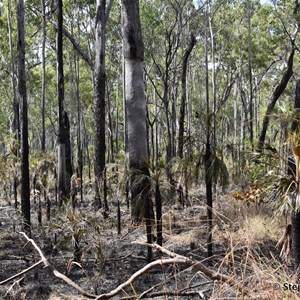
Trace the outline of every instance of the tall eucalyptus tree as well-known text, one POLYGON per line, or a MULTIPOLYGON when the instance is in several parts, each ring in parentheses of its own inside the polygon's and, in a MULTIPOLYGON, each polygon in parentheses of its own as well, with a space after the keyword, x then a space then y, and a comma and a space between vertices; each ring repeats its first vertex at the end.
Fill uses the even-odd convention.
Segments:
POLYGON ((42 131, 41 146, 41 150, 44 152, 46 148, 46 139, 45 118, 45 108, 46 88, 46 56, 45 58, 46 51, 45 53, 46 47, 46 5, 45 0, 42 0, 41 6, 42 4, 43 24, 43 30, 42 51, 42 100, 41 105, 42 125, 42 131))
MULTIPOLYGON (((124 57, 126 82, 125 83, 126 107, 128 130, 128 146, 131 187, 132 207, 131 215, 137 221, 143 216, 146 220, 147 242, 152 243, 151 227, 152 205, 150 195, 150 185, 148 163, 149 157, 147 136, 147 119, 146 102, 144 78, 144 47, 141 28, 139 10, 139 0, 122 0, 122 17, 124 57)), ((149 247, 148 252, 148 260, 151 260, 151 250, 149 247)))
POLYGON ((63 28, 63 5, 62 0, 58 0, 58 17, 57 44, 57 81, 58 103, 58 115, 59 121, 58 144, 58 184, 60 199, 59 198, 60 207, 63 202, 63 198, 67 196, 66 167, 66 137, 65 130, 66 124, 64 104, 64 81, 63 58, 63 36, 62 32, 63 28))
POLYGON ((106 84, 105 61, 105 38, 106 16, 105 10, 106 10, 106 0, 97 0, 96 13, 96 22, 95 45, 96 54, 94 70, 94 100, 95 122, 95 163, 94 167, 96 192, 95 193, 95 201, 100 207, 102 204, 101 198, 104 198, 104 203, 105 209, 107 209, 106 194, 106 189, 105 166, 106 166, 105 157, 106 148, 105 141, 105 88, 106 84), (103 197, 101 195, 103 190, 103 197))

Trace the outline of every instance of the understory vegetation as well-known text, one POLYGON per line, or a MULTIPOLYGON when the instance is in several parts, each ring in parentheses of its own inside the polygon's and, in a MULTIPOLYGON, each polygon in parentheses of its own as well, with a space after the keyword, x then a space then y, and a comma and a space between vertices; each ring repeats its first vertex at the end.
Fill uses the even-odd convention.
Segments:
POLYGON ((299 1, 219 0, 99 0, 95 1, 69 0, 5 0, 0 3, 0 292, 0 299, 211 299, 300 299, 299 269, 300 261, 300 147, 299 125, 300 97, 299 52, 300 5, 299 1))

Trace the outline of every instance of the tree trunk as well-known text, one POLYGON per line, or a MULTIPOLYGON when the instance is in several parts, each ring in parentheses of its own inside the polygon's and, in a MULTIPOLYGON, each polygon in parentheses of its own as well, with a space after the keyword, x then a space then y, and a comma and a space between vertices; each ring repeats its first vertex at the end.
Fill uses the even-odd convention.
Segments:
POLYGON ((156 186, 155 196, 156 212, 156 216, 157 240, 157 244, 161 246, 162 246, 163 241, 162 232, 162 199, 160 191, 159 182, 158 178, 157 177, 156 186))
MULTIPOLYGON (((206 76, 205 74, 206 94, 206 118, 207 116, 206 123, 206 140, 205 163, 205 181, 206 187, 207 209, 207 224, 208 228, 207 251, 207 257, 211 257, 213 253, 212 250, 212 217, 213 219, 212 211, 212 207, 213 203, 212 202, 213 198, 212 191, 212 164, 211 139, 211 125, 210 110, 209 87, 209 71, 208 66, 209 68, 208 61, 208 35, 206 35, 205 54, 206 76)), ((208 16, 207 14, 207 24, 208 22, 208 16)), ((208 30, 208 23, 207 28, 208 30)))
POLYGON ((45 120, 45 96, 46 80, 45 59, 46 39, 46 7, 45 0, 42 0, 42 4, 43 22, 43 33, 42 52, 42 103, 41 107, 42 123, 42 133, 41 148, 42 152, 45 152, 46 146, 46 139, 45 120))
POLYGON ((62 206, 63 200, 67 198, 70 191, 70 179, 72 175, 71 147, 70 140, 70 124, 69 119, 64 107, 64 79, 63 56, 63 7, 62 0, 58 0, 58 10, 57 43, 57 84, 59 116, 58 145, 58 182, 59 202, 59 206, 62 206))
POLYGON ((63 25, 63 13, 62 0, 58 0, 58 16, 57 45, 57 85, 58 97, 59 119, 58 146, 58 182, 59 202, 59 206, 62 206, 63 200, 67 197, 66 178, 66 147, 65 124, 64 97, 64 82, 63 59, 63 37, 62 33, 63 25))
POLYGON ((68 115, 65 111, 64 114, 64 125, 65 145, 65 151, 66 171, 66 194, 69 195, 71 186, 71 178, 73 173, 72 162, 72 151, 70 137, 70 124, 69 120, 68 115))
POLYGON ((253 136, 253 88, 252 67, 252 54, 251 33, 251 0, 247 0, 247 15, 248 35, 248 59, 249 79, 249 125, 250 137, 250 141, 252 148, 254 151, 253 136))
POLYGON ((23 217, 23 226, 25 231, 30 232, 30 190, 29 167, 29 155, 28 132, 28 115, 27 100, 26 83, 25 60, 25 44, 24 21, 24 4, 23 0, 18 0, 17 12, 18 32, 18 89, 19 97, 21 104, 21 114, 22 120, 21 125, 21 209, 23 217))
MULTIPOLYGON (((123 36, 124 55, 126 80, 125 88, 127 117, 128 123, 128 143, 129 165, 131 178, 132 216, 133 220, 139 220, 142 216, 146 219, 147 242, 152 244, 151 223, 151 218, 153 218, 153 207, 150 196, 150 183, 148 165, 149 155, 148 151, 147 134, 146 104, 145 89, 143 77, 144 55, 144 50, 139 13, 139 0, 122 0, 122 14, 123 36)), ((148 249, 148 261, 151 261, 152 253, 150 247, 148 249)))
POLYGON ((81 130, 81 107, 80 103, 79 84, 80 80, 79 65, 79 60, 77 55, 75 55, 74 58, 75 79, 75 90, 77 106, 77 154, 78 174, 77 174, 80 179, 81 177, 80 192, 80 197, 82 203, 83 201, 83 151, 82 147, 81 130))
MULTIPOLYGON (((12 32, 11 9, 11 1, 9 0, 8 3, 8 23, 9 39, 9 43, 11 63, 12 82, 13 102, 13 115, 14 113, 12 128, 14 134, 15 144, 13 148, 14 149, 13 153, 15 156, 15 161, 17 161, 19 156, 19 152, 21 136, 20 127, 20 117, 19 104, 19 100, 17 96, 16 85, 15 59, 13 51, 12 36, 12 32)), ((15 175, 13 180, 15 205, 16 210, 18 206, 17 193, 17 189, 19 182, 18 177, 15 175)))
MULTIPOLYGON (((8 3, 8 20, 9 40, 10 55, 11 61, 12 82, 13 100, 13 110, 14 114, 13 123, 13 131, 15 136, 15 140, 19 143, 21 138, 20 127, 19 105, 19 100, 17 96, 16 87, 16 77, 15 64, 15 60, 13 51, 12 36, 12 31, 11 10, 11 1, 9 0, 8 3)), ((15 154, 18 155, 18 151, 19 145, 17 145, 15 154)))
POLYGON ((182 88, 181 95, 180 113, 179 120, 179 124, 178 145, 178 153, 177 153, 180 158, 183 158, 184 133, 184 122, 185 116, 186 100, 187 94, 186 90, 187 68, 188 59, 196 43, 196 39, 194 35, 192 33, 190 37, 190 41, 189 45, 185 51, 183 58, 182 70, 181 83, 181 90, 182 88))
POLYGON ((107 203, 105 197, 106 182, 105 179, 105 169, 106 165, 105 156, 106 147, 105 138, 105 85, 106 81, 105 66, 105 25, 106 19, 105 12, 106 0, 97 0, 96 17, 96 30, 95 43, 96 55, 94 73, 94 100, 95 122, 95 164, 94 168, 95 178, 95 201, 101 208, 103 199, 105 210, 108 210, 107 203))
MULTIPOLYGON (((292 221, 291 219, 292 227, 292 258, 293 266, 295 270, 298 269, 300 262, 300 212, 295 207, 292 213, 292 221)), ((296 114, 299 114, 300 108, 300 79, 298 79, 296 85, 295 98, 294 107, 296 114)), ((299 132, 299 127, 298 116, 295 116, 295 120, 292 122, 291 131, 294 132, 299 132)), ((297 184, 298 192, 299 194, 299 178, 296 178, 295 180, 297 184)), ((297 173, 299 172, 293 172, 293 174, 297 173)), ((296 166, 297 169, 300 166, 296 166)), ((292 165, 295 166, 295 164, 292 165)))
POLYGON ((210 36, 211 44, 211 54, 212 66, 211 77, 213 105, 212 113, 213 111, 212 118, 212 125, 211 123, 212 129, 212 142, 215 148, 216 146, 216 115, 217 107, 216 80, 216 74, 215 53, 215 41, 213 29, 213 25, 212 23, 213 17, 211 17, 211 1, 206 2, 208 6, 207 11, 208 9, 207 19, 210 36))
POLYGON ((295 49, 294 45, 293 44, 292 48, 288 61, 287 68, 280 82, 273 93, 271 98, 268 104, 266 113, 264 118, 261 132, 258 143, 258 151, 262 151, 264 145, 266 134, 268 127, 270 119, 272 113, 276 103, 279 98, 284 91, 293 73, 293 64, 295 49))

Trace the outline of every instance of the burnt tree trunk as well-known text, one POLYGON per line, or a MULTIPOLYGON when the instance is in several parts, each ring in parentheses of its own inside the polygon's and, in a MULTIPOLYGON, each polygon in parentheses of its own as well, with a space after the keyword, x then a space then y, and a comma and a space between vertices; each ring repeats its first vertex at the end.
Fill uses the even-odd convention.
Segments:
POLYGON ((95 203, 100 207, 104 204, 105 210, 108 210, 106 199, 106 184, 105 175, 106 169, 105 153, 106 149, 105 136, 105 85, 106 81, 105 66, 105 37, 106 17, 105 12, 106 0, 97 0, 96 17, 96 40, 95 44, 96 52, 96 56, 94 72, 94 100, 95 122, 95 164, 94 168, 95 178, 95 203))
POLYGON ((293 73, 293 65, 295 49, 294 45, 292 45, 292 49, 288 60, 287 68, 280 82, 273 93, 267 107, 267 110, 264 117, 263 122, 261 133, 259 137, 258 146, 258 151, 262 150, 264 145, 266 134, 270 120, 270 118, 276 103, 279 98, 284 91, 293 73))
POLYGON ((18 0, 17 12, 18 34, 18 89, 19 97, 21 105, 21 208, 23 219, 23 226, 24 230, 30 233, 30 189, 29 166, 29 155, 28 132, 28 113, 27 100, 26 83, 25 60, 25 43, 24 20, 24 4, 23 0, 18 0))
POLYGON ((58 182, 59 202, 59 206, 62 206, 63 200, 67 197, 66 176, 66 146, 65 123, 64 96, 64 81, 63 58, 63 37, 62 33, 63 27, 63 13, 62 0, 58 0, 58 15, 57 46, 57 89, 58 95, 59 121, 58 144, 58 182))
MULTIPOLYGON (((212 161, 211 138, 211 120, 209 92, 209 74, 208 51, 208 35, 206 35, 205 52, 205 64, 206 68, 205 73, 206 97, 206 140, 205 163, 205 183, 206 187, 207 209, 207 228, 208 232, 207 245, 207 256, 210 257, 213 255, 212 234, 212 220, 213 216, 212 211, 213 204, 212 181, 212 161)), ((209 17, 207 14, 207 24, 209 17)), ((208 23, 207 26, 208 29, 208 23)))
MULTIPOLYGON (((292 213, 291 224, 292 222, 292 260, 293 266, 295 270, 298 269, 300 262, 300 211, 295 208, 294 207, 294 211, 292 213)), ((299 135, 299 121, 298 123, 300 108, 300 79, 298 79, 296 84, 295 97, 294 107, 296 114, 296 115, 293 122, 292 121, 291 131, 293 132, 297 132, 299 135)), ((297 186, 298 192, 299 194, 299 178, 295 179, 297 186)), ((293 172, 294 176, 297 172, 293 172)), ((298 167, 300 166, 296 166, 296 168, 298 167)))
POLYGON ((186 100, 187 95, 186 91, 187 71, 187 66, 189 57, 193 49, 196 44, 196 39, 195 37, 192 33, 190 37, 190 42, 186 50, 185 51, 183 58, 182 70, 181 83, 181 91, 182 89, 181 96, 180 112, 179 121, 179 126, 178 147, 178 153, 177 153, 180 158, 183 158, 184 133, 184 122, 185 118, 186 100))

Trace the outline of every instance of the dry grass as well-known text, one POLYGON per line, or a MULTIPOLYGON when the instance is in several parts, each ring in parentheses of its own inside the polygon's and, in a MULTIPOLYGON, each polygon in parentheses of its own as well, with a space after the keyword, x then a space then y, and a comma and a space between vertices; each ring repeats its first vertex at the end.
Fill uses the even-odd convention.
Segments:
MULTIPOLYGON (((214 219, 213 238, 216 254, 212 261, 211 268, 230 276, 240 285, 244 287, 245 294, 243 298, 240 292, 231 287, 227 284, 214 281, 195 271, 191 268, 183 269, 174 266, 162 269, 161 274, 149 275, 150 280, 156 281, 158 291, 166 291, 165 295, 159 299, 184 299, 179 297, 168 296, 167 291, 179 291, 186 289, 203 291, 212 299, 300 299, 300 292, 288 289, 288 284, 293 284, 298 281, 290 268, 280 261, 278 257, 279 251, 275 246, 285 227, 285 219, 273 218, 272 211, 266 206, 258 206, 254 204, 248 208, 246 203, 236 200, 229 194, 222 196, 218 196, 214 202, 214 219)), ((206 261, 206 242, 207 238, 206 215, 207 209, 204 202, 194 199, 193 206, 182 209, 173 206, 164 211, 163 226, 164 246, 171 251, 181 251, 186 256, 192 255, 201 262, 206 261)), ((109 258, 122 257, 125 253, 116 251, 121 251, 120 244, 130 255, 132 251, 136 255, 139 247, 132 248, 131 241, 145 241, 145 232, 144 225, 135 227, 124 217, 121 237, 116 235, 115 223, 111 221, 104 223, 96 213, 92 218, 85 210, 76 212, 76 218, 81 221, 85 219, 89 222, 81 225, 84 230, 85 241, 90 242, 91 231, 103 247, 104 257, 108 258, 106 264, 110 266, 109 258)), ((52 293, 48 296, 50 300, 62 299, 71 300, 85 298, 78 296, 68 296, 69 290, 56 290, 52 289, 52 293)), ((117 276, 124 268, 124 264, 121 259, 111 263, 110 275, 117 276), (114 264, 119 267, 113 268, 114 264)), ((72 233, 72 222, 66 217, 57 218, 58 222, 64 222, 65 231, 72 233)), ((147 288, 141 279, 142 283, 136 282, 134 286, 139 294, 147 288)), ((128 257, 127 262, 129 272, 133 272, 132 261, 128 257)), ((108 288, 113 288, 117 284, 113 282, 108 288)), ((136 263, 136 268, 144 265, 142 261, 141 264, 136 263)), ((103 278, 108 275, 103 268, 103 278)), ((93 254, 85 253, 86 257, 93 254)), ((99 285, 105 285, 102 280, 99 285)), ((120 280, 124 280, 124 274, 120 280)), ((73 251, 73 247, 68 250, 73 251)), ((87 286, 92 286, 89 282, 87 286)), ((189 299, 199 299, 199 297, 189 299)), ((92 247, 90 251, 94 251, 92 247)))
MULTIPOLYGON (((231 299, 258 299, 300 299, 300 292, 291 289, 296 287, 287 285, 297 283, 297 279, 290 267, 279 260, 279 251, 275 246, 285 228, 286 219, 273 218, 273 213, 266 204, 249 206, 241 201, 236 200, 228 194, 218 198, 214 203, 214 216, 215 214, 213 237, 216 249, 224 249, 214 259, 214 267, 235 279, 237 283, 244 287, 245 294, 244 298, 239 292, 232 289, 226 284, 214 283, 210 299, 231 299)), ((193 243, 200 252, 204 252, 207 234, 205 215, 206 210, 205 203, 182 210, 171 210, 166 213, 164 221, 165 233, 165 246, 170 249, 187 248, 193 243), (198 212, 193 215, 192 211, 198 212)), ((163 299, 174 299, 167 297, 163 299)))

